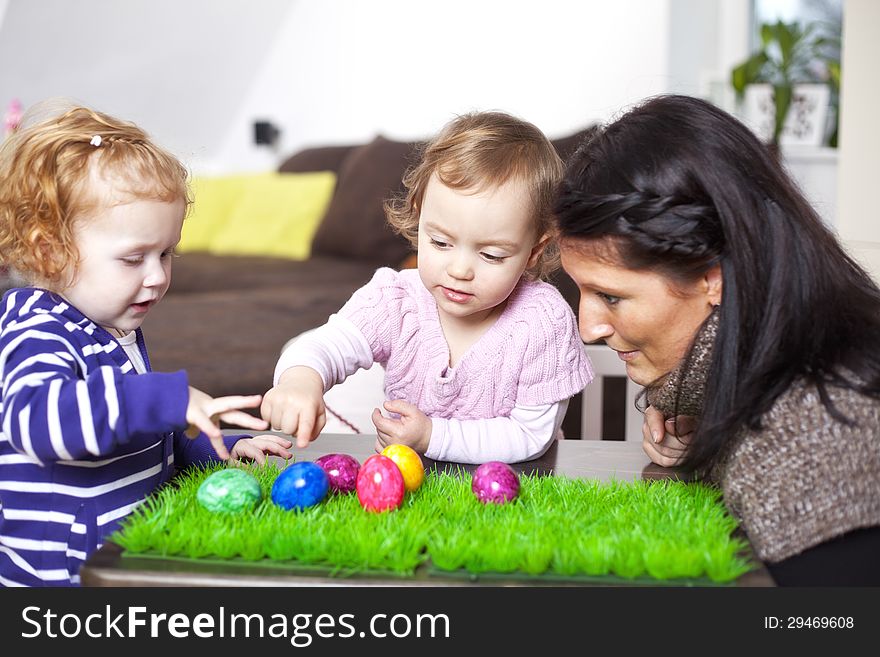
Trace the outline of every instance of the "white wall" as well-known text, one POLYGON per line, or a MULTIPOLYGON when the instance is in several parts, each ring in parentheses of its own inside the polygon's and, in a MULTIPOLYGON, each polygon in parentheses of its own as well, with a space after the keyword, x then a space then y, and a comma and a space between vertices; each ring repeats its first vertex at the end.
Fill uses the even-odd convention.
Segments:
POLYGON ((553 137, 567 134, 598 120, 607 120, 643 97, 668 90, 714 97, 728 77, 731 62, 744 57, 749 0, 372 0, 0 0, 0 111, 16 96, 27 106, 47 96, 68 96, 139 123, 186 161, 196 173, 271 169, 286 155, 303 146, 364 141, 380 133, 399 139, 427 138, 455 114, 474 109, 504 109, 531 120, 553 137), (284 130, 277 150, 253 145, 252 123, 267 118, 284 130))
POLYGON ((838 215, 839 234, 851 251, 880 283, 880 223, 873 191, 880 169, 880 130, 877 123, 877 115, 880 104, 880 89, 878 85, 877 64, 880 60, 880 5, 873 0, 845 0, 844 9, 840 135, 839 142, 838 215))
POLYGON ((276 41, 214 162, 205 165, 214 168, 259 169, 275 166, 278 156, 306 145, 361 142, 379 133, 398 139, 419 139, 430 135, 456 114, 475 109, 503 109, 530 120, 552 136, 561 136, 618 112, 621 108, 645 96, 669 90, 669 0, 634 0, 571 2, 560 0, 441 0, 423 3, 406 0, 295 2, 286 17, 276 41), (284 130, 277 154, 251 144, 252 121, 261 118, 270 119, 284 130))
POLYGON ((26 107, 49 96, 65 96, 138 123, 169 148, 187 160, 214 157, 272 43, 284 17, 292 4, 287 0, 59 0, 9 0, 0 5, 0 44, 0 115, 13 98, 19 98, 26 107))
POLYGON ((670 33, 669 54, 671 85, 670 91, 709 98, 717 104, 728 109, 732 109, 733 95, 729 82, 731 69, 748 55, 750 26, 750 0, 670 0, 670 33))

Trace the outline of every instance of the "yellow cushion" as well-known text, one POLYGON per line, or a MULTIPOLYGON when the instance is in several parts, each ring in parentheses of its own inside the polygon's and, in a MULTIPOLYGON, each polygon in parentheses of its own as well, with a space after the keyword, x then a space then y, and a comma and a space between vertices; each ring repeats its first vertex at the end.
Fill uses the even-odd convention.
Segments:
POLYGON ((207 251, 211 241, 220 229, 225 226, 234 207, 242 197, 247 181, 255 176, 224 176, 222 177, 193 177, 192 184, 194 201, 189 215, 184 222, 178 251, 207 251))
POLYGON ((184 222, 183 236, 184 250, 202 250, 224 255, 263 255, 301 260, 309 257, 312 238, 325 213, 335 188, 336 178, 333 172, 295 173, 272 173, 216 179, 203 179, 198 186, 194 180, 194 214, 184 222), (199 189, 206 206, 204 217, 200 206, 199 189), (188 223, 194 218, 192 237, 187 235, 188 223))

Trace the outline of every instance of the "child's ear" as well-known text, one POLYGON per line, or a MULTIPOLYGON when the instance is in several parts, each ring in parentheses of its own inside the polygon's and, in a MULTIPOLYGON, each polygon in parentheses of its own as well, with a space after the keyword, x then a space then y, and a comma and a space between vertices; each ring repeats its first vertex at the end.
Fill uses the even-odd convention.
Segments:
POLYGON ((30 251, 35 262, 40 263, 47 263, 52 262, 52 253, 49 245, 42 232, 37 229, 33 229, 28 237, 30 244, 30 251))
MULTIPOLYGON (((42 263, 42 270, 47 272, 47 277, 41 277, 40 285, 52 289, 63 282, 64 278, 72 278, 71 263, 67 263, 41 232, 34 230, 29 237, 33 257, 37 262, 42 263)), ((40 266, 35 266, 34 270, 41 270, 40 266)))
POLYGON ((538 261, 551 238, 551 233, 546 233, 538 239, 532 248, 529 259, 527 264, 527 268, 534 267, 538 261))

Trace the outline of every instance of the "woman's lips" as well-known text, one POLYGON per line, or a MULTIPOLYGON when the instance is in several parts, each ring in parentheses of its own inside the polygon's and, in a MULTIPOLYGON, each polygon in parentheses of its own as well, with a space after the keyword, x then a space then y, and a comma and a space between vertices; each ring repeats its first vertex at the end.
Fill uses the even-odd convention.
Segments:
POLYGON ((444 296, 449 300, 456 303, 466 303, 473 295, 442 286, 439 286, 444 296))
POLYGON ((639 354, 639 350, 625 351, 621 351, 615 350, 619 358, 624 361, 630 361, 634 359, 639 354))

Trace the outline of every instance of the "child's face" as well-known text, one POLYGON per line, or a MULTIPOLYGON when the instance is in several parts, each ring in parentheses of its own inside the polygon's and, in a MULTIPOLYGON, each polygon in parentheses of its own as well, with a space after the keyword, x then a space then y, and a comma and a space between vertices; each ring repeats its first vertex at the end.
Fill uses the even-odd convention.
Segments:
POLYGON ((149 311, 165 294, 170 284, 173 250, 180 239, 185 206, 184 201, 166 202, 156 200, 134 199, 128 202, 106 206, 96 214, 76 222, 74 226, 74 240, 80 256, 80 263, 66 285, 57 290, 73 305, 93 321, 116 335, 115 329, 126 333, 139 327, 149 311))
POLYGON ((503 310, 503 305, 525 271, 539 256, 528 193, 519 181, 510 181, 501 186, 473 193, 448 188, 435 175, 430 181, 424 194, 419 223, 418 268, 421 280, 436 300, 441 317, 461 319, 478 322, 495 317, 503 310))

